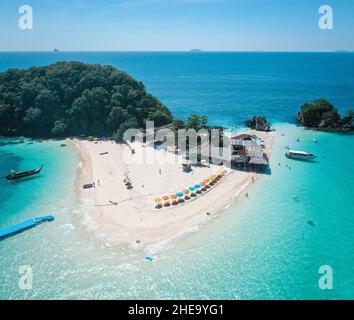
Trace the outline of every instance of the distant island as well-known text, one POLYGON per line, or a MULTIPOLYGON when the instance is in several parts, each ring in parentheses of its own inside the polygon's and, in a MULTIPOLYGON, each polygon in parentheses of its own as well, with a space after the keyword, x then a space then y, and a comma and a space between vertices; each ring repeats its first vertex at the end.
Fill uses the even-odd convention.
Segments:
POLYGON ((346 132, 354 130, 354 111, 350 108, 346 116, 341 116, 336 108, 328 101, 324 99, 318 99, 310 103, 306 103, 302 105, 301 110, 296 117, 296 121, 301 125, 310 128, 314 128, 319 130, 328 131, 339 131, 346 132))
POLYGON ((127 74, 111 66, 92 65, 79 62, 60 62, 48 66, 25 69, 11 69, 0 74, 0 136, 20 136, 50 138, 62 138, 72 136, 81 136, 112 137, 117 141, 121 141, 125 131, 130 128, 144 128, 147 120, 154 121, 156 127, 173 123, 176 129, 187 127, 188 128, 206 127, 207 117, 195 115, 190 116, 187 123, 174 118, 168 108, 146 91, 144 85, 127 74))
POLYGON ((196 53, 201 52, 203 51, 200 49, 191 49, 190 52, 194 53, 192 52, 196 53))

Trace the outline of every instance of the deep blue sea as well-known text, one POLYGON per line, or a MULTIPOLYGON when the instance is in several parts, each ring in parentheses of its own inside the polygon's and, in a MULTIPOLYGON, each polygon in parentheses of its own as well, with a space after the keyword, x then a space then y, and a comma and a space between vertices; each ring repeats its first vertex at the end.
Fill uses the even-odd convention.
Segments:
POLYGON ((212 222, 173 241, 161 243, 139 250, 110 248, 93 237, 87 227, 88 221, 82 213, 85 204, 78 208, 73 191, 79 159, 76 151, 69 147, 59 148, 61 141, 0 140, 0 176, 7 174, 9 170, 40 166, 44 161, 46 169, 40 177, 21 183, 0 183, 0 228, 39 214, 55 213, 57 220, 0 242, 0 299, 68 298, 72 299, 93 298, 124 299, 145 298, 218 299, 354 299, 354 136, 312 131, 295 126, 294 118, 302 103, 318 98, 327 98, 343 113, 354 106, 354 53, 114 53, 53 52, 49 53, 0 53, 0 71, 15 67, 24 68, 66 60, 105 64, 111 64, 144 82, 148 90, 170 108, 176 117, 184 119, 191 113, 209 115, 209 123, 224 125, 232 129, 242 128, 245 120, 255 114, 263 114, 275 125, 274 148, 271 158, 271 173, 249 189, 249 198, 241 199, 212 222), (311 151, 319 156, 316 163, 307 163, 288 160, 284 156, 285 146, 311 151), (26 291, 19 289, 19 267, 28 264, 33 268, 33 289, 26 291), (332 266, 333 273, 333 290, 322 290, 319 286, 319 268, 324 265, 332 266), (152 264, 143 259, 146 254, 154 255, 155 260, 152 264))
POLYGON ((0 72, 12 67, 25 68, 53 63, 57 61, 80 61, 90 63, 109 64, 127 72, 137 79, 143 81, 149 91, 169 107, 176 116, 185 119, 190 113, 207 114, 212 122, 232 126, 242 125, 246 119, 255 114, 263 114, 273 121, 292 121, 302 103, 322 97, 329 100, 345 113, 354 103, 354 53, 348 53, 235 53, 117 53, 111 52, 93 53, 71 52, 51 53, 0 53, 0 72))

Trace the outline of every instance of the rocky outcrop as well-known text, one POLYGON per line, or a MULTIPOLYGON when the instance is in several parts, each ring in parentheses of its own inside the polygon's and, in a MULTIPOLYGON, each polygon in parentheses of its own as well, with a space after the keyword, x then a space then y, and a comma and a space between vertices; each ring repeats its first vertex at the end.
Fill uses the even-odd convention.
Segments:
POLYGON ((272 131, 270 124, 269 124, 264 116, 253 116, 253 118, 249 120, 246 121, 246 126, 252 129, 259 131, 263 131, 267 132, 272 131))

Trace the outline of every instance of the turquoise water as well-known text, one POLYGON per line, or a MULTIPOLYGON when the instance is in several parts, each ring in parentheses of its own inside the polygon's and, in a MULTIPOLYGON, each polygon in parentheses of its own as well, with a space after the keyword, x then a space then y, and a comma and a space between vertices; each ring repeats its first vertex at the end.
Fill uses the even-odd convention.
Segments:
POLYGON ((1 208, 0 225, 15 223, 20 219, 31 217, 35 214, 46 215, 54 209, 67 204, 67 199, 71 192, 67 190, 73 186, 76 175, 77 166, 72 166, 73 161, 77 161, 78 157, 74 151, 69 148, 60 147, 61 141, 50 141, 38 142, 29 140, 7 139, 9 140, 2 139, 0 142, 0 173, 1 177, 5 176, 13 169, 19 171, 38 168, 43 164, 45 165, 41 174, 27 179, 20 182, 15 181, 7 182, 4 178, 0 182, 1 191, 0 196, 1 208), (46 199, 45 203, 42 199, 46 199))
MULTIPOLYGON (((76 203, 72 192, 79 160, 74 149, 58 147, 61 142, 57 141, 13 144, 14 140, 0 140, 0 176, 4 175, 11 169, 25 169, 39 166, 44 162, 46 167, 40 177, 21 183, 8 184, 0 181, 0 228, 39 214, 55 214, 56 220, 0 242, 0 299, 68 298, 73 299, 94 298, 103 299, 163 298, 284 299, 354 299, 354 171, 353 167, 354 135, 329 134, 306 130, 283 122, 291 120, 300 103, 319 95, 331 99, 345 110, 353 100, 354 55, 279 54, 277 59, 259 54, 224 54, 204 54, 202 58, 197 55, 179 54, 148 54, 60 53, 60 59, 66 56, 92 62, 114 63, 147 83, 147 87, 178 115, 184 118, 185 112, 182 105, 201 105, 214 122, 240 126, 244 117, 261 111, 276 122, 271 175, 266 175, 249 190, 249 199, 242 198, 213 221, 174 240, 139 250, 110 248, 102 241, 91 237, 90 222, 85 214, 87 205, 76 203), (298 162, 284 158, 285 146, 307 150, 319 156, 316 163, 298 162), (319 275, 318 270, 321 265, 329 265, 333 268, 334 290, 321 290, 318 285, 319 275), (20 265, 30 265, 33 270, 33 290, 21 291, 18 285, 20 265), (146 254, 156 257, 153 263, 143 260, 146 254), (328 77, 330 81, 320 78, 326 68, 328 77), (313 221, 313 227, 307 221, 313 221)), ((14 65, 44 64, 57 58, 53 54, 0 54, 1 70, 14 65)))

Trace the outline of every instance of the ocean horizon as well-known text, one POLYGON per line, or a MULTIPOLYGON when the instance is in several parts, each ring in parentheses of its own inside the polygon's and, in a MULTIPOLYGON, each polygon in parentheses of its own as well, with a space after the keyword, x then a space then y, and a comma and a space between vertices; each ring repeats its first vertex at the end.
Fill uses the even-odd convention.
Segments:
POLYGON ((17 170, 38 167, 45 161, 45 169, 40 177, 21 183, 10 184, 0 180, 0 229, 38 215, 55 214, 56 220, 0 242, 0 254, 2 258, 0 269, 0 299, 354 299, 354 250, 354 172, 351 159, 354 155, 354 140, 352 134, 331 133, 305 129, 295 124, 295 117, 302 104, 322 97, 332 102, 343 115, 354 104, 354 55, 338 52, 275 52, 81 52, 0 52, 0 72, 13 68, 25 68, 45 65, 61 61, 77 61, 115 66, 143 82, 147 89, 172 111, 173 115, 184 120, 192 113, 209 116, 209 124, 224 126, 234 131, 242 131, 246 120, 256 114, 266 116, 275 128, 273 150, 271 156, 271 174, 265 175, 248 190, 249 196, 240 198, 207 224, 196 226, 171 239, 137 249, 129 247, 113 248, 108 242, 94 235, 88 212, 92 203, 77 201, 74 191, 80 160, 78 152, 70 146, 60 147, 61 141, 12 138, 0 138, 0 176, 5 176, 12 168, 17 170), (23 265, 32 265, 35 284, 30 291, 21 290, 18 285, 19 268, 23 265), (318 155, 317 161, 312 163, 294 161, 285 157, 286 147, 310 151, 318 155), (323 290, 319 287, 320 267, 326 265, 333 267, 334 290, 323 290), (147 254, 155 257, 153 262, 146 261, 147 254))

